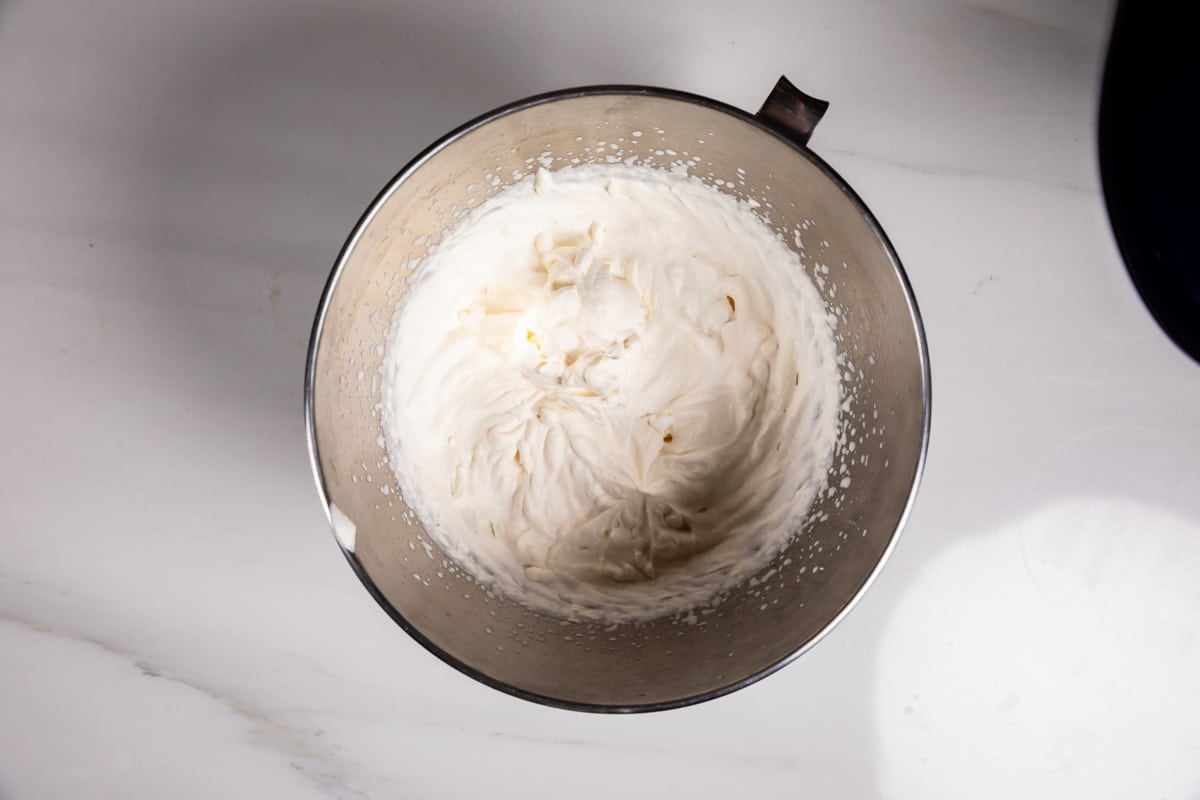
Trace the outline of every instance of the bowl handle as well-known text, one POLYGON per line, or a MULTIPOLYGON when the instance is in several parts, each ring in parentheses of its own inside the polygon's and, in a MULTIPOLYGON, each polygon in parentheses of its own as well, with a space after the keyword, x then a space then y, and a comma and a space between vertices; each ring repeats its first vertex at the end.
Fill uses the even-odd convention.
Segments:
POLYGON ((828 108, 829 102, 808 95, 800 90, 785 76, 782 75, 756 115, 757 119, 769 127, 801 146, 806 146, 816 126, 828 108))

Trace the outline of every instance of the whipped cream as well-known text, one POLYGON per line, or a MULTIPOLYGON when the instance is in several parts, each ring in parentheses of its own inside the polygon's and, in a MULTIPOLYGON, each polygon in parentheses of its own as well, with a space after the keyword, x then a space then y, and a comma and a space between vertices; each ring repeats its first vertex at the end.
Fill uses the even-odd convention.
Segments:
POLYGON ((588 165, 528 177, 483 203, 454 228, 421 264, 394 315, 383 366, 383 425, 391 464, 405 499, 438 545, 479 582, 536 611, 563 618, 613 623, 648 620, 701 606, 758 572, 795 535, 826 480, 837 434, 840 388, 831 320, 796 255, 748 206, 693 179, 643 167, 588 165))

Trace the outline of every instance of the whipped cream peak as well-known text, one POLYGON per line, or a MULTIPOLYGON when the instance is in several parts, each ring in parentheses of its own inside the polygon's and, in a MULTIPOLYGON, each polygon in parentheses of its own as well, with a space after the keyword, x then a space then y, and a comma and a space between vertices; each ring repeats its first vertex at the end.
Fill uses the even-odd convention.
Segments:
POLYGON ((623 265, 594 257, 603 235, 603 229, 593 223, 585 236, 556 241, 543 231, 534 240, 538 268, 546 274, 544 284, 518 319, 507 355, 531 382, 551 392, 561 392, 572 397, 598 397, 608 400, 619 394, 625 357, 644 330, 648 312, 639 291, 627 278, 623 265))

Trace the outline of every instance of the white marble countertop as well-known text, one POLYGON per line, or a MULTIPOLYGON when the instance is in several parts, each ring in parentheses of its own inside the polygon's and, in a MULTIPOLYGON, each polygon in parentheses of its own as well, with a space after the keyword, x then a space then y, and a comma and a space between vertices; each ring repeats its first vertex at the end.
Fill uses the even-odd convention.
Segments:
POLYGON ((1200 370, 1160 333, 1136 296, 1113 244, 1097 182, 1094 117, 1110 5, 1087 1, 659 3, 211 0, 0 0, 0 314, 3 540, 0 568, 0 797, 734 797, 1200 797, 1200 370), (891 563, 857 609, 818 647, 778 674, 729 697, 680 711, 610 718, 545 708, 489 690, 445 666, 397 629, 356 581, 328 532, 309 473, 300 406, 304 352, 319 291, 345 234, 377 190, 416 151, 462 121, 506 101, 568 85, 610 82, 661 84, 756 108, 781 72, 833 104, 811 143, 868 201, 903 257, 926 320, 934 377, 933 441, 918 503, 891 563))

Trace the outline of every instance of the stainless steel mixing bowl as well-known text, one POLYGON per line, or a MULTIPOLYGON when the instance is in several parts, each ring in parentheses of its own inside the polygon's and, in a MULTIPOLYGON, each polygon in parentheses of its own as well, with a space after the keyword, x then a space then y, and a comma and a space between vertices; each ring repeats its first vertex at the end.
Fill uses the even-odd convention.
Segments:
POLYGON ((406 166, 369 207, 342 250, 320 301, 308 356, 305 399, 310 449, 318 488, 335 521, 347 517, 356 527, 353 548, 342 551, 370 593, 400 626, 445 662, 500 690, 551 705, 598 711, 640 711, 682 706, 728 693, 772 672, 810 647, 847 613, 878 572, 908 514, 921 472, 929 431, 930 385, 927 353, 917 307, 897 256, 870 212, 839 176, 807 148, 807 138, 827 106, 782 79, 756 116, 706 98, 657 88, 614 86, 575 89, 534 97, 494 111, 449 134, 406 166), (453 567, 398 495, 381 439, 379 370, 390 320, 409 276, 433 243, 468 210, 542 163, 554 169, 578 162, 631 158, 664 168, 681 161, 721 191, 757 201, 773 227, 797 250, 835 315, 846 400, 841 417, 842 437, 825 492, 786 551, 716 607, 688 618, 610 628, 543 617, 480 589, 453 567))

